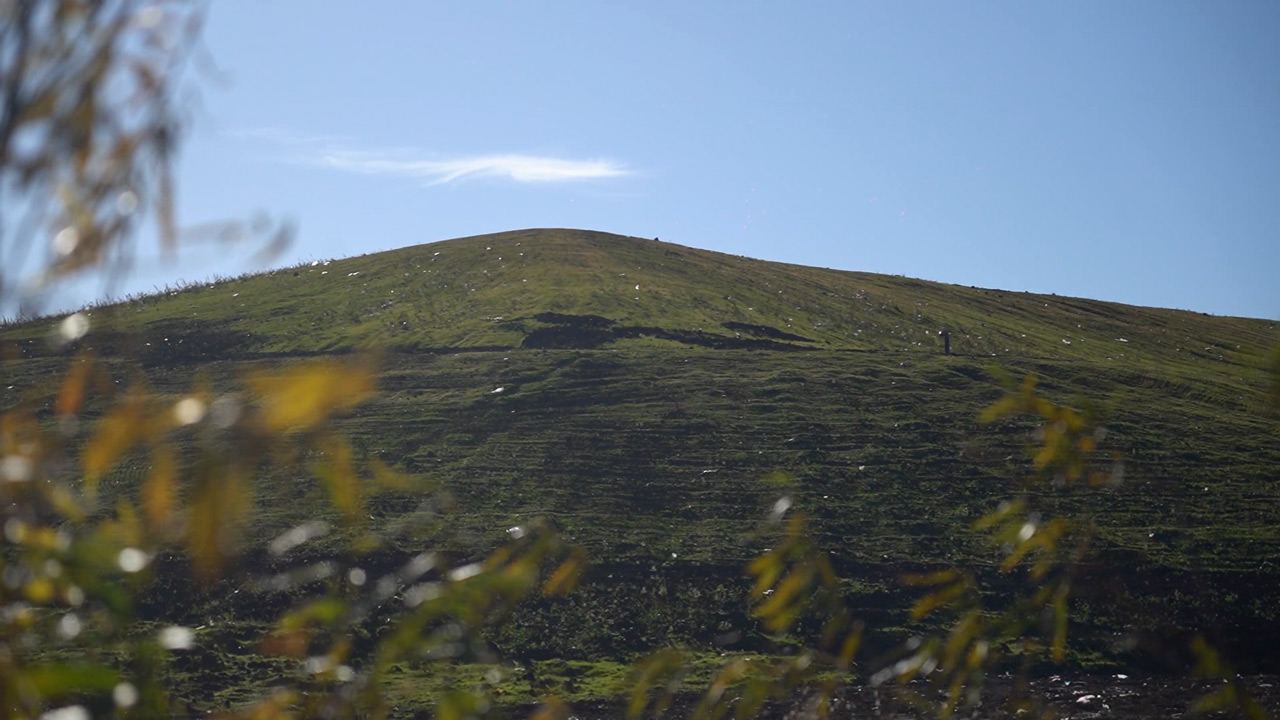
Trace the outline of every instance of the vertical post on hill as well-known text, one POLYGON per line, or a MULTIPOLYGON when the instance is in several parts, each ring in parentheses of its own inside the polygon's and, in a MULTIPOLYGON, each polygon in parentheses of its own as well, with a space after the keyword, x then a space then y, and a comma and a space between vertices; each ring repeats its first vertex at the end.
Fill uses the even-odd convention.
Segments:
POLYGON ((939 335, 943 338, 944 346, 944 355, 950 355, 950 335, 949 331, 944 329, 939 331, 939 335))

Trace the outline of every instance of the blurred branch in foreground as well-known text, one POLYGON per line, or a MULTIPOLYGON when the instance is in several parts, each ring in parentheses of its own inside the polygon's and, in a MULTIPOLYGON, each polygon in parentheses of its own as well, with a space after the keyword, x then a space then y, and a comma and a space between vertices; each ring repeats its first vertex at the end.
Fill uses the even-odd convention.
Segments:
POLYGON ((180 240, 196 241, 210 237, 226 242, 253 235, 265 237, 263 252, 278 252, 292 237, 288 225, 274 226, 269 219, 213 224, 190 234, 181 232, 175 216, 175 159, 186 124, 180 96, 191 88, 184 78, 192 54, 198 51, 206 4, 199 0, 140 1, 136 0, 7 0, 0 3, 0 269, 0 317, 28 317, 42 312, 48 295, 60 282, 100 272, 109 295, 134 263, 136 235, 150 220, 158 237, 163 256, 172 258, 180 240))

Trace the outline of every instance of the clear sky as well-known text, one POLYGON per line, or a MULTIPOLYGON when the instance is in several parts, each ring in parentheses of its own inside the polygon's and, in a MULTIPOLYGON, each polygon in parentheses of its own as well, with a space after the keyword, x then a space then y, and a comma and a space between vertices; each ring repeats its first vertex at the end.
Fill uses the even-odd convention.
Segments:
MULTIPOLYGON (((297 221, 297 241, 276 263, 354 255, 461 236, 529 227, 578 227, 648 237, 763 259, 1236 315, 1280 318, 1280 7, 1274 0, 1086 2, 601 2, 278 1, 213 3, 204 40, 223 77, 205 76, 181 166, 181 220, 187 225, 266 212, 297 221)), ((243 271, 250 249, 189 249, 177 266, 143 263, 130 288, 243 271)))

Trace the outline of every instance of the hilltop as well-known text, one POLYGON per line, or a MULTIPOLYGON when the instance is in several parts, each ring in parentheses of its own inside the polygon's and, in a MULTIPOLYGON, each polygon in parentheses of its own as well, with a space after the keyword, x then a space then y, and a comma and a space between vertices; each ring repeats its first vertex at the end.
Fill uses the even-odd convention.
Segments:
POLYGON ((147 297, 118 306, 106 324, 112 331, 139 331, 162 344, 169 328, 235 343, 237 352, 295 353, 336 351, 375 346, 410 350, 482 348, 627 346, 637 340, 660 339, 714 347, 847 350, 935 353, 939 348, 938 331, 949 329, 957 355, 1067 359, 1188 365, 1199 362, 1252 365, 1259 363, 1258 349, 1276 338, 1275 323, 1032 293, 979 289, 892 276, 824 269, 757 260, 645 239, 578 230, 526 230, 439 242, 354 258, 321 262, 147 297))
MULTIPOLYGON (((990 568, 994 555, 969 529, 1025 472, 1026 428, 1017 424, 978 425, 976 415, 1002 393, 999 376, 1034 373, 1053 398, 1094 400, 1106 417, 1107 445, 1125 458, 1125 483, 1060 505, 1097 522, 1096 585, 1079 587, 1076 610, 1082 664, 1116 659, 1119 637, 1206 627, 1249 663, 1273 663, 1280 609, 1280 434, 1265 414, 1266 352, 1280 340, 1275 323, 767 262, 655 241, 579 230, 525 230, 428 244, 203 285, 89 311, 94 331, 83 341, 108 359, 141 358, 152 388, 177 395, 201 372, 218 388, 230 388, 244 370, 301 356, 383 349, 379 395, 343 425, 359 452, 449 489, 458 509, 433 542, 460 557, 474 557, 501 540, 505 529, 536 516, 554 519, 597 563, 587 585, 565 603, 535 603, 496 638, 506 650, 540 661, 612 662, 667 641, 710 650, 727 628, 751 627, 742 602, 742 563, 760 548, 748 536, 783 491, 807 512, 870 623, 893 639, 911 631, 905 611, 915 594, 897 583, 904 571, 963 563, 990 568), (938 331, 950 331, 953 355, 943 356, 938 331), (793 478, 785 489, 768 480, 776 469, 793 478)), ((23 358, 6 362, 5 407, 22 397, 49 404, 70 350, 44 341, 56 319, 4 327, 0 340, 17 343, 23 358)), ((322 490, 269 468, 257 488, 256 543, 324 510, 322 490)), ((107 494, 134 492, 146 469, 134 461, 103 482, 107 494)), ((387 525, 415 512, 418 502, 374 497, 370 508, 387 525)), ((243 607, 234 611, 240 637, 262 620, 243 607)), ((192 604, 194 614, 230 602, 228 595, 192 604)), ((768 643, 750 632, 736 643, 752 650, 768 643)))

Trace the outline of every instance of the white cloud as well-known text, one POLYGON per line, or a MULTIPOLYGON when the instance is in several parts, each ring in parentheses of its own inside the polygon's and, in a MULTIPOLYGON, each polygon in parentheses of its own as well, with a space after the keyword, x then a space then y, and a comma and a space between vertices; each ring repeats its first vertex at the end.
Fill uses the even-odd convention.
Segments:
POLYGON ((476 177, 498 177, 526 183, 597 179, 623 176, 629 173, 618 163, 608 159, 574 160, 554 157, 513 154, 489 155, 436 160, 418 159, 408 152, 380 154, 342 150, 330 150, 315 157, 312 162, 328 167, 362 174, 399 176, 422 179, 431 184, 444 184, 476 177))
POLYGON ((330 136, 304 135, 276 129, 257 128, 232 131, 226 134, 241 139, 265 141, 288 149, 286 157, 289 162, 320 166, 358 174, 400 177, 420 180, 432 185, 446 184, 474 178, 499 178, 524 183, 545 183, 613 178, 629 175, 630 171, 622 164, 610 159, 577 159, 512 153, 440 158, 414 148, 370 150, 354 148, 350 142, 330 136))

